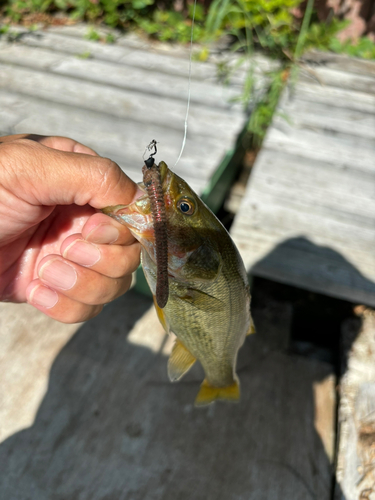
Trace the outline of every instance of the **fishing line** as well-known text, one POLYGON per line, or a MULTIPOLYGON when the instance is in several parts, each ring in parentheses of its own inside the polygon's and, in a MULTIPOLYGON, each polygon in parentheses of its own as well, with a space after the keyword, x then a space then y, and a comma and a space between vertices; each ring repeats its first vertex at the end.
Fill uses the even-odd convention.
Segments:
POLYGON ((189 111, 190 107, 191 89, 191 76, 192 56, 193 36, 195 16, 197 0, 194 0, 194 4, 193 11, 191 31, 190 46, 189 68, 188 75, 188 94, 186 114, 185 118, 184 127, 184 135, 181 150, 178 157, 176 162, 175 162, 174 166, 176 166, 180 159, 184 150, 185 145, 187 136, 187 131, 189 111))

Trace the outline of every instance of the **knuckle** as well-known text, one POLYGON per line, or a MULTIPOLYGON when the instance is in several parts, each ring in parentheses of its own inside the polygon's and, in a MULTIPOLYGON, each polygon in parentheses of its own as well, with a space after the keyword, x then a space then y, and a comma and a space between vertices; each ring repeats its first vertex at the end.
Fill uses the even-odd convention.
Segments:
POLYGON ((68 312, 67 310, 59 320, 61 322, 67 324, 71 324, 83 322, 96 316, 100 313, 103 307, 102 305, 89 305, 79 304, 79 306, 74 308, 70 308, 68 312))
POLYGON ((97 171, 101 178, 102 195, 106 195, 117 185, 120 180, 122 173, 122 171, 118 165, 113 161, 108 158, 97 157, 98 165, 97 171))
POLYGON ((87 309, 87 310, 85 315, 82 315, 82 319, 79 320, 81 321, 86 321, 93 318, 99 314, 102 310, 103 309, 103 305, 94 305, 87 309))
POLYGON ((85 304, 92 306, 98 305, 102 305, 112 301, 119 296, 118 293, 123 287, 123 278, 118 278, 120 279, 106 277, 107 279, 101 285, 94 288, 89 291, 85 294, 85 304))
POLYGON ((123 255, 119 261, 113 269, 111 269, 111 278, 118 279, 118 280, 123 279, 125 279, 128 275, 132 273, 133 271, 131 264, 130 263, 127 254, 123 255))

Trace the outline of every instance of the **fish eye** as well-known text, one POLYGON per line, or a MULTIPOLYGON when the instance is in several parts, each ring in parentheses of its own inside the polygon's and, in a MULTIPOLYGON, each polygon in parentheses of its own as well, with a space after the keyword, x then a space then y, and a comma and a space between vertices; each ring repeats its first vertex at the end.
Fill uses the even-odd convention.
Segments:
POLYGON ((187 198, 181 198, 177 203, 177 208, 185 215, 192 215, 195 211, 195 205, 193 201, 187 198))

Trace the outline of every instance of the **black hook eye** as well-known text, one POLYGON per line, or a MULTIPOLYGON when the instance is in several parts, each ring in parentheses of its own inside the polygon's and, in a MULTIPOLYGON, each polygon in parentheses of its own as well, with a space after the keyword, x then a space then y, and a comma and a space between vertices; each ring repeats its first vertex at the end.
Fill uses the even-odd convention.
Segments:
POLYGON ((155 162, 154 158, 151 155, 146 161, 145 159, 145 164, 148 169, 151 169, 155 162))

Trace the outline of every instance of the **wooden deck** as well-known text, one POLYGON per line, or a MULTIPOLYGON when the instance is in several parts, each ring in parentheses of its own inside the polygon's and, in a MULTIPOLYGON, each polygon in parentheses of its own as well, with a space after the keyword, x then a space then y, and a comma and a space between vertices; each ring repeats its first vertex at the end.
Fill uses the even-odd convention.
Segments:
POLYGON ((375 63, 326 54, 311 54, 303 67, 296 82, 292 82, 283 95, 275 118, 256 162, 244 200, 232 228, 232 234, 244 258, 248 270, 253 274, 355 302, 375 306, 375 63))
MULTIPOLYGON (((168 382, 166 367, 171 344, 159 324, 150 300, 132 291, 106 307, 98 317, 82 325, 61 325, 27 305, 0 304, 0 498, 10 500, 323 500, 332 500, 335 452, 336 378, 332 365, 289 353, 293 309, 292 304, 267 297, 252 309, 258 333, 248 338, 239 356, 238 371, 241 380, 242 400, 239 405, 218 404, 199 410, 192 405, 203 375, 197 366, 178 385, 168 382)), ((161 158, 173 165, 179 151, 183 133, 187 63, 186 50, 167 51, 129 37, 112 46, 97 44, 82 39, 82 28, 75 27, 21 36, 17 44, 0 43, 0 114, 3 133, 22 132, 65 134, 76 138, 117 161, 135 180, 139 179, 143 148, 152 138, 160 141, 161 158)), ((218 168, 234 143, 245 119, 240 110, 226 100, 237 92, 241 76, 228 89, 215 83, 215 64, 193 65, 192 104, 187 149, 176 169, 201 193, 209 190, 218 168)), ((343 479, 358 461, 353 451, 351 462, 340 458, 346 449, 341 446, 336 500, 358 500, 348 493, 350 487, 343 479)), ((357 435, 369 435, 341 408, 342 433, 354 451, 357 435)), ((351 184, 371 194, 371 170, 346 178, 342 167, 343 177, 338 177, 342 189, 351 184)), ((364 394, 372 393, 364 376, 361 380, 347 379, 348 409, 355 406, 357 388, 364 394)), ((373 339, 373 322, 365 316, 358 325, 345 325, 351 345, 355 333, 362 327, 362 339, 373 339)), ((285 156, 297 176, 299 163, 288 160, 295 154, 287 151, 273 155, 276 159, 285 156)), ((371 467, 371 444, 369 440, 362 463, 371 467)), ((310 89, 313 101, 316 84, 299 82, 296 88, 310 89)), ((314 147, 311 153, 320 174, 324 172, 314 147)), ((353 365, 363 343, 353 345, 353 365)), ((259 71, 268 67, 267 61, 259 59, 259 71)), ((363 155, 370 167, 369 153, 363 147, 363 155)), ((320 97, 323 108, 327 98, 322 91, 320 97)), ((257 167, 251 182, 259 177, 257 167)), ((328 85, 327 92, 337 92, 328 85)))
POLYGON ((238 372, 241 380, 242 400, 239 405, 217 404, 205 409, 194 409, 193 402, 203 375, 197 366, 180 383, 171 384, 166 376, 167 356, 172 348, 159 325, 150 299, 131 291, 120 299, 106 307, 101 315, 81 326, 60 325, 27 306, 0 304, 2 323, 0 341, 2 383, 0 398, 0 497, 9 500, 56 500, 69 499, 92 500, 170 500, 181 499, 212 500, 331 500, 335 405, 334 392, 335 380, 331 365, 288 354, 286 350, 290 333, 292 310, 289 304, 268 302, 266 306, 253 312, 258 330, 241 351, 238 372))

